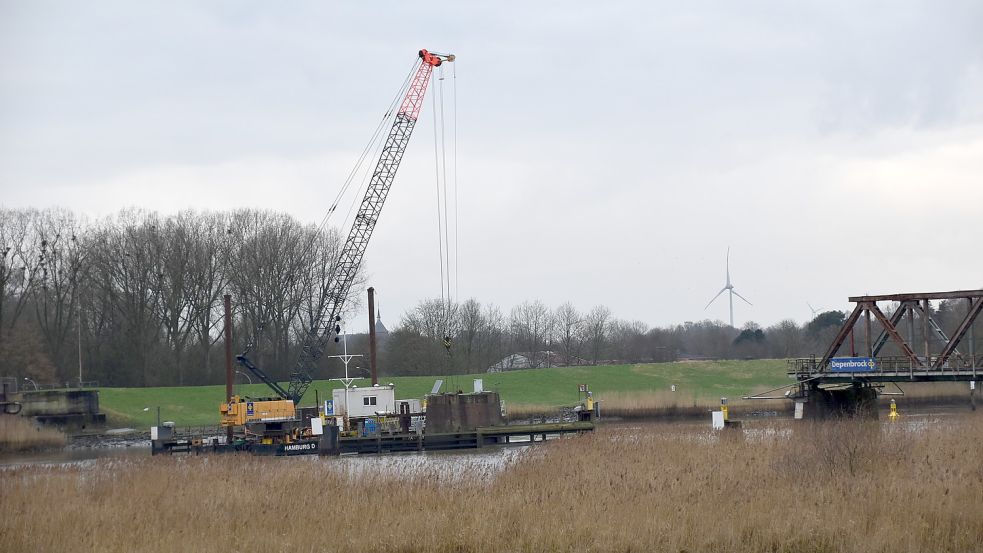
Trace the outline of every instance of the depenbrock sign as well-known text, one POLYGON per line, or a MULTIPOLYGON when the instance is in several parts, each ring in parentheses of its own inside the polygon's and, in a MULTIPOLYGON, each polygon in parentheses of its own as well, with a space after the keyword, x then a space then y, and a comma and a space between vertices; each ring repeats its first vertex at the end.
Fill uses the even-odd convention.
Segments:
POLYGON ((870 372, 876 370, 876 360, 868 357, 847 357, 845 358, 832 358, 830 361, 830 368, 831 372, 870 372))

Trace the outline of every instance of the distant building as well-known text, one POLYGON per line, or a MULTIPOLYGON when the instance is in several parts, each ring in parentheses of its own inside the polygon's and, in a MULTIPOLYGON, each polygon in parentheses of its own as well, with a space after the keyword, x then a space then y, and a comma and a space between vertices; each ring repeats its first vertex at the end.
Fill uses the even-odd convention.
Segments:
POLYGON ((532 361, 524 355, 518 353, 514 353, 504 358, 497 363, 488 368, 486 372, 493 373, 502 372, 512 370, 534 368, 532 361))
POLYGON ((388 337, 389 333, 388 329, 386 327, 381 320, 381 309, 377 313, 377 318, 375 324, 375 330, 378 340, 382 337, 388 337))
POLYGON ((551 351, 539 351, 537 352, 530 352, 514 353, 504 358, 497 363, 488 368, 487 372, 492 373, 513 370, 549 367, 578 366, 587 365, 591 364, 586 360, 575 356, 569 356, 551 351))

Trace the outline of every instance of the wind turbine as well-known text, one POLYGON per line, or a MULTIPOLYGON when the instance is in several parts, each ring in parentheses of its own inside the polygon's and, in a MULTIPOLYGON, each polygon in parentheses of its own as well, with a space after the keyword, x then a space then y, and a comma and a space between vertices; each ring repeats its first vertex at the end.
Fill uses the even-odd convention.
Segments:
POLYGON ((818 313, 824 309, 825 308, 815 308, 808 302, 806 302, 809 308, 812 313, 813 318, 815 318, 818 313))
POLYGON ((734 327, 733 310, 733 298, 735 295, 744 301, 749 305, 753 305, 748 300, 735 291, 730 279, 729 270, 729 248, 728 246, 726 261, 726 284, 710 301, 705 308, 705 310, 722 294, 727 290, 729 293, 730 321, 730 326, 734 327))

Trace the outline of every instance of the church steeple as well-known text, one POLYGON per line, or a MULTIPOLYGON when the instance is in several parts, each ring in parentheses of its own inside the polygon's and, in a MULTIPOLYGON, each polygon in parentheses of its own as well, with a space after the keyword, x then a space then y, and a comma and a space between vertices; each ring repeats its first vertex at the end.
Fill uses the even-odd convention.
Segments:
POLYGON ((385 326, 381 320, 381 307, 376 310, 377 318, 375 324, 375 330, 377 335, 387 335, 389 334, 388 330, 385 326))

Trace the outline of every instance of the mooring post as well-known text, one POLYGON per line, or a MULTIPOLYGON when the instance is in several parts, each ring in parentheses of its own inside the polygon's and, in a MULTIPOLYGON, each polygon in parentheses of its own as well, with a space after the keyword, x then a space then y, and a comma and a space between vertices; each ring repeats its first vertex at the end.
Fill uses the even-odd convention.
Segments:
MULTIPOLYGON (((233 396, 233 380, 232 357, 232 326, 231 303, 231 295, 227 294, 224 297, 224 326, 226 373, 226 401, 231 404, 233 396)), ((233 440, 233 430, 232 426, 227 426, 227 444, 232 444, 233 440)))
POLYGON ((377 343, 375 324, 374 287, 368 287, 368 307, 369 329, 369 339, 371 383, 373 387, 378 384, 377 365, 377 355, 376 351, 377 343))

